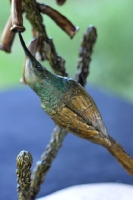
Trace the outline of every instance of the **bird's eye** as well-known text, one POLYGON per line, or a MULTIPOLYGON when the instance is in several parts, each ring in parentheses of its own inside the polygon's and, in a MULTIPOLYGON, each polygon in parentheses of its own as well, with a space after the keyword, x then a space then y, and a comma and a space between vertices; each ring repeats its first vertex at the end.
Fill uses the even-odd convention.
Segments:
POLYGON ((42 71, 42 66, 40 65, 36 65, 36 67, 38 71, 42 71))

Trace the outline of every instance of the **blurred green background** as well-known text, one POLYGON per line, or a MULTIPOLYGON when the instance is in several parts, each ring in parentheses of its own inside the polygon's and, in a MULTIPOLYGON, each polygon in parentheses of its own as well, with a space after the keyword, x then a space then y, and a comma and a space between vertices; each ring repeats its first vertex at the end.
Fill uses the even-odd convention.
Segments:
MULTIPOLYGON (((62 6, 57 6, 54 0, 43 0, 42 2, 55 8, 70 19, 75 25, 80 27, 80 29, 76 36, 72 40, 49 18, 45 15, 44 21, 47 28, 48 35, 53 38, 58 53, 65 58, 66 62, 67 71, 70 77, 74 77, 76 70, 77 57, 80 41, 83 34, 89 25, 92 24, 97 28, 98 36, 97 42, 95 46, 91 64, 90 73, 88 80, 88 84, 94 85, 107 91, 115 93, 129 101, 133 102, 133 29, 133 22, 132 18, 133 14, 133 1, 131 0, 69 0, 62 6)), ((12 53, 10 54, 0 51, 0 91, 18 87, 24 87, 19 82, 21 75, 24 54, 17 36, 16 37, 12 49, 12 53)), ((10 8, 9 1, 7 0, 2 1, 0 16, 0 34, 1 36, 5 24, 10 14, 10 8)), ((24 26, 27 28, 23 35, 27 44, 31 39, 31 27, 28 21, 24 20, 24 26)), ((48 63, 44 63, 50 70, 48 63)))

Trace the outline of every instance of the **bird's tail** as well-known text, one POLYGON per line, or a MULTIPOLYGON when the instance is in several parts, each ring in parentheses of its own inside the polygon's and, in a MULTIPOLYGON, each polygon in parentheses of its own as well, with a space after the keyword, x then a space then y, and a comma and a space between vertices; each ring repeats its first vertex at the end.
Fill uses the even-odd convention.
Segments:
POLYGON ((103 146, 113 155, 122 166, 129 174, 133 176, 133 160, 125 151, 122 146, 118 143, 111 137, 110 138, 111 145, 110 146, 104 145, 103 146))

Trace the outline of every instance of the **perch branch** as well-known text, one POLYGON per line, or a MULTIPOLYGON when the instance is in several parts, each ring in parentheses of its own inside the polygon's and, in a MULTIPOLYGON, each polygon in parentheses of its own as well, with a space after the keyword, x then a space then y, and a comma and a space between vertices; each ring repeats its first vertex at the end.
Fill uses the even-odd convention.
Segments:
POLYGON ((30 190, 31 174, 30 167, 31 167, 33 160, 32 162, 32 157, 30 153, 26 151, 21 151, 17 157, 16 162, 16 164, 18 169, 16 170, 18 186, 17 188, 18 190, 18 196, 19 200, 30 200, 30 194, 31 190, 30 190))
POLYGON ((46 174, 50 168, 53 161, 57 154, 59 150, 59 149, 62 145, 63 140, 67 133, 67 131, 63 129, 58 126, 56 126, 54 130, 50 141, 48 147, 47 145, 46 151, 42 154, 41 159, 41 161, 37 162, 36 166, 32 175, 31 182, 31 199, 35 199, 36 196, 40 190, 40 187, 42 183, 43 183, 46 176, 46 174))

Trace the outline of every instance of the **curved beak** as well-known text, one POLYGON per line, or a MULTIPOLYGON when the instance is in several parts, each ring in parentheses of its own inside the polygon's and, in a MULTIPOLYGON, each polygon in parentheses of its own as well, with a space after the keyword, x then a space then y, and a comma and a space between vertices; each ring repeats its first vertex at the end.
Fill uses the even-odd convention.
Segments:
POLYGON ((38 71, 42 71, 43 69, 42 65, 41 65, 31 53, 26 46, 22 36, 20 32, 18 32, 18 33, 20 40, 22 46, 26 55, 31 61, 33 63, 33 67, 37 69, 38 71))
POLYGON ((20 32, 18 32, 19 38, 24 51, 27 57, 31 60, 38 63, 38 62, 28 49, 26 46, 22 36, 20 32))

